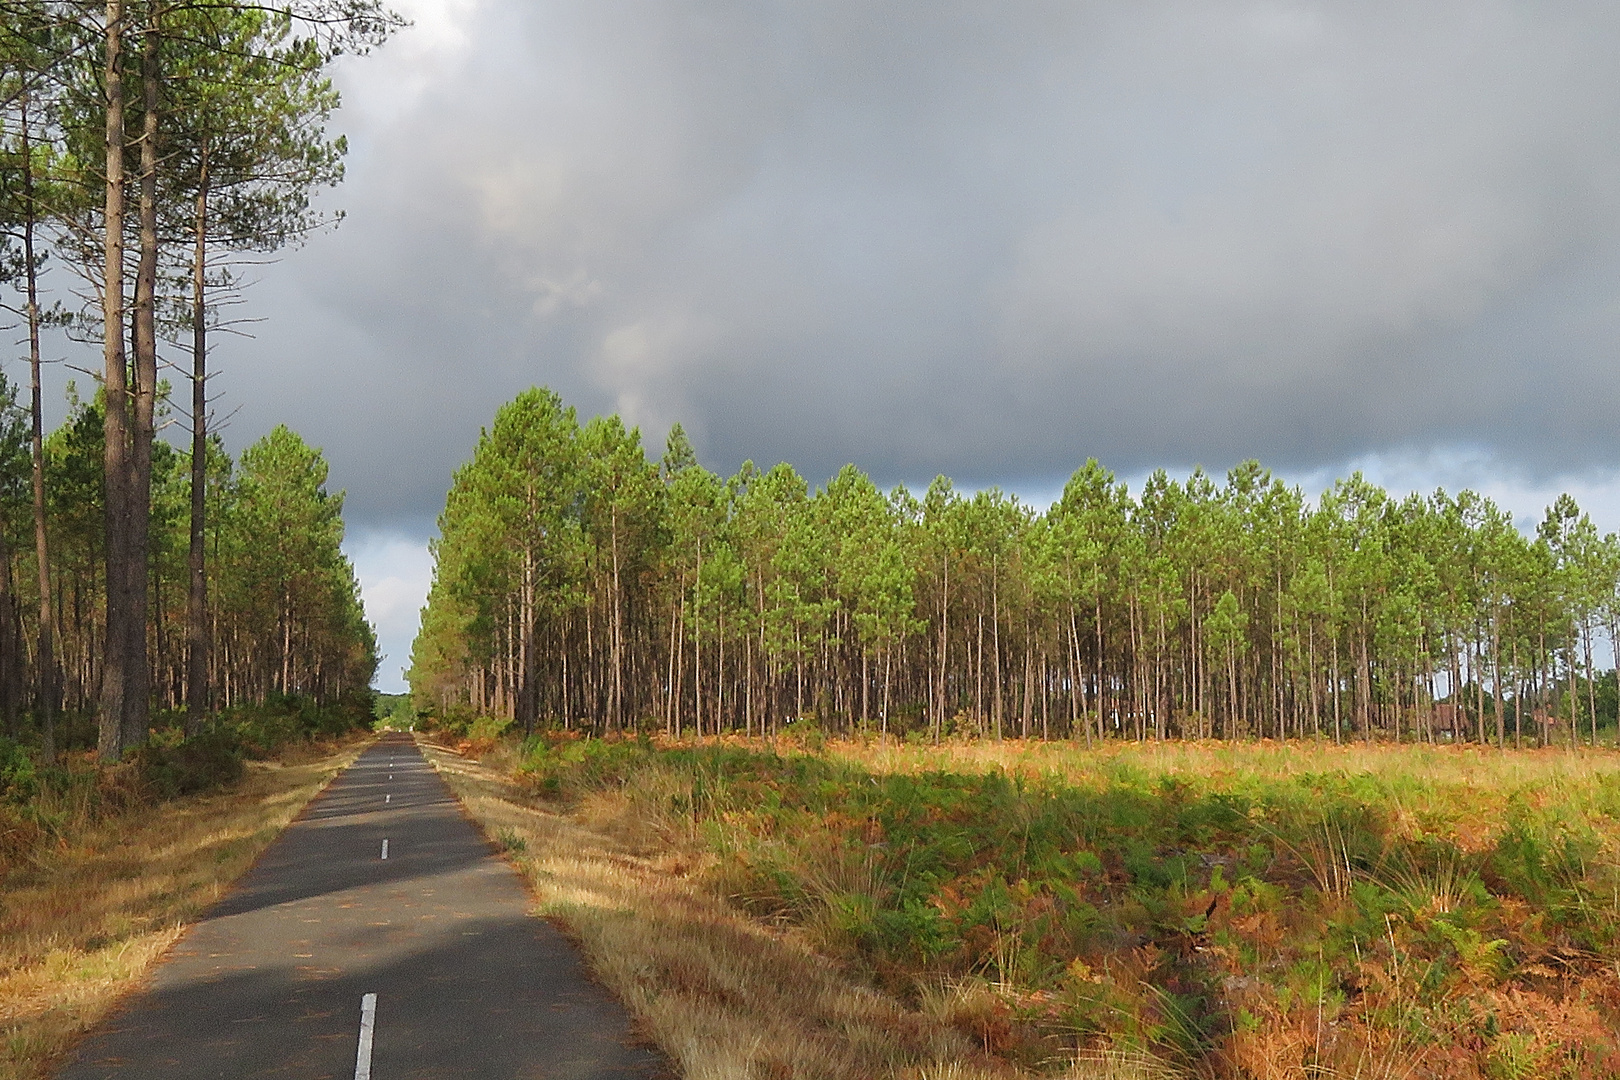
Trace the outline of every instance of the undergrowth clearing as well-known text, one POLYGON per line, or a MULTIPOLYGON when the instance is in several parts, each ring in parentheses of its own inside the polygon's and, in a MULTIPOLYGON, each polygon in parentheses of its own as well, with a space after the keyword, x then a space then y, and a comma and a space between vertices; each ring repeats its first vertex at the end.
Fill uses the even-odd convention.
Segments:
POLYGON ((655 878, 658 859, 679 863, 687 889, 767 934, 826 958, 849 985, 876 992, 922 1024, 948 1026, 975 1054, 956 1063, 892 1053, 884 1073, 798 1068, 764 1042, 760 1055, 781 1065, 712 1073, 737 1076, 1059 1074, 1078 1076, 1539 1078, 1620 1076, 1620 757, 1606 753, 1472 751, 1446 748, 1170 744, 1085 749, 967 742, 934 747, 858 743, 681 745, 542 738, 489 751, 530 798, 612 825, 655 878))

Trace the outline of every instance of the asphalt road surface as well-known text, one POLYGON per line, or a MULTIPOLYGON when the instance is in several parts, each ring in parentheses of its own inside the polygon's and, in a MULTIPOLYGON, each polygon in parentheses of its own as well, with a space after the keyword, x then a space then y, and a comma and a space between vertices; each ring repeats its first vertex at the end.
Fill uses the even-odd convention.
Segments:
POLYGON ((656 1054, 633 1043, 629 1017, 620 1005, 587 978, 574 947, 544 921, 527 914, 531 902, 519 877, 482 838, 408 736, 390 734, 373 746, 327 788, 206 918, 187 932, 145 990, 133 997, 81 1045, 60 1076, 63 1080, 249 1078, 392 1080, 454 1078, 485 1080, 618 1080, 666 1075, 656 1054))

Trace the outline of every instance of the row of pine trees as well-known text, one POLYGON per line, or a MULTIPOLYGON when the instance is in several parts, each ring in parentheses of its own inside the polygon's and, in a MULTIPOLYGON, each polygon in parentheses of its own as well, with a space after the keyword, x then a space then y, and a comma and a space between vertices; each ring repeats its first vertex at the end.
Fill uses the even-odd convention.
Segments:
POLYGON ((211 338, 230 328, 247 266, 336 220, 313 208, 312 193, 341 179, 344 142, 326 129, 339 100, 327 74, 335 57, 379 45, 401 21, 376 0, 0 0, 0 287, 28 350, 26 518, 6 503, 0 701, 14 730, 26 702, 47 759, 55 753, 58 711, 94 712, 99 757, 111 761, 148 738, 153 707, 185 702, 187 731, 196 732, 219 703, 275 689, 338 687, 362 677, 371 645, 331 533, 338 503, 324 495, 276 512, 315 523, 304 547, 281 545, 280 595, 257 580, 269 563, 239 558, 230 543, 250 537, 231 515, 266 515, 277 485, 304 490, 325 466, 288 432, 278 431, 243 455, 238 492, 210 431, 209 352, 211 338), (46 444, 41 371, 55 342, 99 345, 96 392, 46 444), (157 435, 167 406, 190 429, 190 453, 177 456, 157 435), (169 403, 162 376, 167 367, 189 382, 190 394, 169 403), (172 518, 177 468, 187 468, 182 519, 172 518), (175 574, 175 536, 184 537, 184 574, 175 574), (281 639, 269 654, 252 653, 269 643, 267 619, 281 639), (302 610, 323 595, 319 614, 302 610))
MULTIPOLYGON (((342 494, 326 491, 328 468, 322 454, 280 425, 232 459, 216 437, 210 441, 206 463, 208 615, 210 711, 285 694, 327 702, 370 685, 377 666, 375 634, 366 621, 353 568, 343 553, 342 494)), ((38 649, 38 579, 32 545, 17 542, 31 532, 29 421, 10 384, 0 375, 0 660, 0 725, 8 737, 42 736, 36 695, 41 676, 55 676, 54 696, 68 721, 61 741, 71 746, 72 724, 94 716, 105 662, 104 399, 74 400, 68 418, 44 440, 52 614, 56 629, 55 673, 42 671, 38 649)), ((154 707, 174 716, 186 703, 189 516, 191 474, 189 456, 160 440, 154 446, 148 643, 154 707)))
POLYGON ((1179 482, 1157 471, 1135 495, 1093 460, 1073 474, 1057 503, 1042 511, 998 490, 960 493, 942 476, 919 497, 902 486, 886 493, 852 465, 815 490, 789 466, 744 467, 727 479, 702 468, 678 425, 658 462, 616 415, 581 423, 553 392, 535 388, 502 407, 453 481, 435 544, 436 573, 408 674, 418 706, 446 716, 492 714, 534 726, 769 734, 798 719, 826 729, 1080 739, 1214 738, 1471 740, 1499 744, 1598 742, 1597 663, 1620 618, 1620 540, 1599 533, 1567 494, 1553 504, 1531 538, 1500 508, 1474 492, 1396 498, 1356 474, 1313 501, 1250 461, 1218 481, 1200 470, 1179 482))

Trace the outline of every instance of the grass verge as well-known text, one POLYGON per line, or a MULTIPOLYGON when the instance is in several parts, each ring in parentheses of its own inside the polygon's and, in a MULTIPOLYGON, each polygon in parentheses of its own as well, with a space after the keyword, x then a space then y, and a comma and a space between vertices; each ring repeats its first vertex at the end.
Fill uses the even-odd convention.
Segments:
POLYGON ((302 744, 275 762, 250 762, 243 780, 226 791, 149 805, 138 804, 64 832, 56 843, 10 865, 0 887, 0 1080, 30 1080, 46 1076, 63 1052, 137 985, 185 928, 215 902, 333 775, 352 761, 365 743, 357 738, 334 752, 331 744, 302 744))

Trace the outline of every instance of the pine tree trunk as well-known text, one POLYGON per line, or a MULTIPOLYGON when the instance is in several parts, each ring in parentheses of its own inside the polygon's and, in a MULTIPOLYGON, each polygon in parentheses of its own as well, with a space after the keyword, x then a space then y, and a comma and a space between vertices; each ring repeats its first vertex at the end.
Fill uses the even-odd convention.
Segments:
POLYGON ((932 740, 937 744, 941 738, 946 717, 947 701, 947 672, 949 639, 948 635, 949 589, 949 573, 950 557, 948 549, 943 557, 943 580, 940 610, 941 618, 938 673, 938 703, 932 740))
POLYGON ((622 658, 623 642, 621 582, 620 577, 620 557, 618 539, 618 515, 616 506, 611 513, 612 598, 613 605, 611 632, 612 696, 608 723, 610 730, 618 731, 622 724, 623 686, 622 658))
POLYGON ((1500 611, 1493 608, 1491 625, 1492 643, 1493 698, 1497 747, 1499 751, 1505 749, 1505 724, 1502 685, 1501 653, 1500 646, 1500 611))
POLYGON ((125 223, 124 104, 122 39, 125 18, 123 0, 107 0, 104 31, 105 153, 103 307, 105 426, 106 617, 97 755, 104 761, 116 761, 123 751, 124 719, 130 691, 131 590, 128 545, 129 466, 128 381, 124 341, 124 227, 125 223))
POLYGON ((22 643, 15 596, 12 584, 12 562, 10 545, 0 527, 0 715, 6 735, 14 740, 19 736, 20 709, 22 693, 22 643))
POLYGON ((1590 620, 1585 618, 1582 625, 1582 636, 1588 687, 1589 716, 1592 744, 1594 751, 1598 746, 1598 728, 1595 701, 1595 676, 1592 652, 1592 636, 1590 620))
POLYGON ((28 110, 29 98, 25 91, 19 102, 20 117, 19 132, 23 163, 22 176, 25 215, 23 233, 30 366, 32 503, 39 606, 35 698, 36 719, 41 729, 42 755, 45 764, 54 764, 56 757, 57 672, 54 652, 55 634, 47 525, 47 510, 43 452, 41 322, 38 304, 38 267, 35 250, 36 208, 28 110))
POLYGON ((534 557, 531 547, 524 550, 523 575, 520 590, 519 621, 519 647, 520 683, 517 696, 519 721, 526 736, 533 733, 537 717, 537 665, 534 635, 536 618, 534 598, 534 557))
POLYGON ((156 346, 155 313, 158 248, 157 222, 158 114, 159 101, 158 68, 159 32, 154 11, 143 35, 142 61, 143 127, 141 140, 138 226, 139 250, 133 314, 134 375, 131 398, 133 411, 129 464, 130 476, 127 511, 128 541, 129 634, 122 744, 126 748, 144 743, 149 729, 150 668, 148 658, 150 511, 156 384, 156 346))
MULTIPOLYGON (((999 742, 1003 737, 1004 692, 1003 687, 1003 658, 999 643, 999 562, 993 556, 992 603, 992 649, 994 657, 994 697, 993 716, 995 739, 999 742)), ((887 677, 886 675, 885 699, 887 695, 887 677)))
POLYGON ((199 186, 195 207, 192 289, 193 320, 192 425, 190 524, 188 559, 186 731, 191 736, 201 732, 209 711, 208 663, 209 657, 205 547, 207 459, 207 411, 206 392, 207 326, 205 305, 207 216, 209 189, 208 148, 205 140, 201 154, 199 186))

